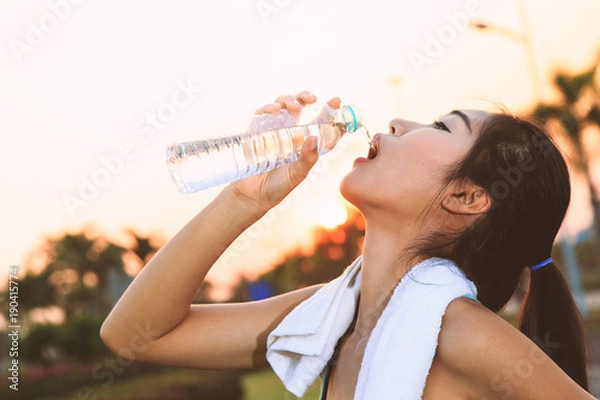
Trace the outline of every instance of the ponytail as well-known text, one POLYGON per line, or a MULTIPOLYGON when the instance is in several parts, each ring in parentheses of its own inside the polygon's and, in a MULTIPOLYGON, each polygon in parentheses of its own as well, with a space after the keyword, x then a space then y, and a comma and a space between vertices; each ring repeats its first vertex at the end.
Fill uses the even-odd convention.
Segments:
POLYGON ((542 268, 531 272, 529 289, 523 303, 518 326, 520 330, 537 344, 557 365, 577 383, 586 390, 589 390, 586 366, 589 354, 584 335, 584 330, 581 316, 569 289, 562 274, 552 262, 542 268))

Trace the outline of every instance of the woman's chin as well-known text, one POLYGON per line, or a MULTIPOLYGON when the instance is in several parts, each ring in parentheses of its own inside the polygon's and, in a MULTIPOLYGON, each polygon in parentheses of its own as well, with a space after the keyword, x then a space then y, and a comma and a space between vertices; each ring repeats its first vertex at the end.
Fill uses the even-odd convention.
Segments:
POLYGON ((362 202, 361 199, 361 192, 364 191, 364 187, 362 187, 357 183, 352 175, 352 171, 350 171, 341 181, 339 186, 341 195, 350 203, 360 210, 362 202))

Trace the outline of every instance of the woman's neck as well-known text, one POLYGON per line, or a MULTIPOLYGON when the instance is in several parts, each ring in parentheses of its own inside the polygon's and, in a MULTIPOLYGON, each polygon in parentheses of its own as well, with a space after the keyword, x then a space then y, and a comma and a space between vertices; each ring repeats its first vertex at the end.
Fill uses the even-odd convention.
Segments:
POLYGON ((353 333, 360 336, 368 336, 374 327, 386 306, 400 280, 414 265, 423 259, 407 256, 408 251, 414 242, 414 230, 405 224, 401 229, 384 229, 367 224, 363 250, 360 296, 357 320, 353 333))

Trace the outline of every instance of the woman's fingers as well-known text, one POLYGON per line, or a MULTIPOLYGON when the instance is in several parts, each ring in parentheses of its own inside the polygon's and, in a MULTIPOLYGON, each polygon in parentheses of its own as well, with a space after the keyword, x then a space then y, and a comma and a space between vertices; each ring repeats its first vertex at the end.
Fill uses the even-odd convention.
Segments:
POLYGON ((317 99, 315 95, 311 92, 307 90, 305 90, 300 92, 296 95, 296 99, 302 106, 315 103, 317 99))
POLYGON ((341 99, 338 97, 334 97, 327 101, 327 103, 328 105, 333 108, 336 109, 340 108, 341 104, 341 99))
MULTIPOLYGON (((255 114, 259 117, 255 117, 251 124, 251 128, 256 131, 257 130, 272 129, 284 126, 290 126, 298 123, 304 107, 317 102, 317 98, 311 91, 305 90, 293 95, 281 95, 276 98, 274 103, 269 103, 255 110, 255 114)), ((333 97, 327 103, 329 109, 323 109, 317 120, 328 120, 331 113, 340 108, 342 100, 338 97, 333 97)))
POLYGON ((262 106, 257 109, 256 108, 255 114, 275 114, 281 111, 282 107, 280 103, 270 103, 262 106))
MULTIPOLYGON (((274 102, 265 105, 255 110, 255 114, 277 114, 283 109, 287 110, 291 115, 298 119, 303 107, 315 103, 317 98, 313 93, 307 90, 304 90, 295 95, 281 95, 276 98, 274 102)), ((336 97, 329 101, 337 99, 340 99, 336 97)), ((335 108, 339 108, 339 103, 338 104, 335 108)))
POLYGON ((315 103, 317 99, 315 95, 311 92, 307 90, 304 90, 295 95, 283 95, 276 98, 275 102, 281 104, 282 109, 287 110, 292 117, 297 121, 299 120, 304 106, 315 103))
POLYGON ((290 95, 281 95, 276 98, 275 103, 279 103, 283 109, 287 109, 291 114, 299 113, 302 107, 296 96, 290 95))

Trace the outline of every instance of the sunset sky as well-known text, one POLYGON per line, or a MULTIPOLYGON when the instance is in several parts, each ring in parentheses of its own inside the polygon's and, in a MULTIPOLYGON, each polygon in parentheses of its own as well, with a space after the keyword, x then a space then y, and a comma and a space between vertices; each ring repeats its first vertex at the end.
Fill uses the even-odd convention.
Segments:
MULTIPOLYGON (((190 195, 178 193, 165 168, 165 149, 170 143, 244 131, 256 108, 282 94, 311 89, 322 101, 334 95, 359 108, 370 132, 387 132, 387 122, 394 117, 430 121, 455 108, 493 108, 497 102, 514 111, 524 111, 536 101, 524 41, 495 31, 483 32, 467 28, 468 22, 484 20, 513 32, 523 32, 517 4, 523 4, 530 25, 533 56, 543 99, 556 98, 548 79, 556 69, 575 71, 588 67, 600 52, 600 3, 596 0, 542 1, 441 0, 419 1, 227 0, 204 2, 185 0, 159 1, 92 1, 16 1, 0 0, 0 127, 2 135, 0 180, 4 189, 1 209, 0 262, 5 277, 9 265, 24 265, 25 257, 45 237, 80 231, 85 224, 118 241, 124 240, 124 227, 168 239, 218 194, 221 187, 190 195), (94 179, 103 187, 88 187, 94 179)), ((339 194, 339 182, 357 156, 366 154, 367 146, 363 137, 346 137, 332 154, 323 157, 309 178, 283 206, 275 209, 235 244, 209 275, 216 282, 226 282, 242 271, 251 278, 271 265, 287 250, 309 243, 313 226, 338 224, 345 219, 344 203, 339 194)), ((586 191, 576 184, 568 227, 574 232, 590 224, 586 191)), ((600 165, 595 164, 596 176, 600 176, 600 165)))

